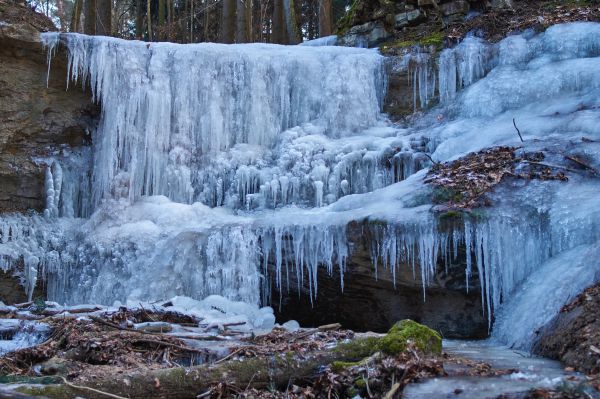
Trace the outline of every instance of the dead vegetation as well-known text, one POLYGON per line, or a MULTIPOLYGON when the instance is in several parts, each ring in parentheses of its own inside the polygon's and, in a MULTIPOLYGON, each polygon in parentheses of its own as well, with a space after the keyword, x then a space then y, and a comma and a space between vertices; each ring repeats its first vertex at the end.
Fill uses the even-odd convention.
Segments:
POLYGON ((41 395, 51 398, 63 398, 83 395, 88 398, 121 397, 140 398, 162 397, 169 398, 223 398, 227 397, 250 398, 351 398, 358 394, 365 398, 398 398, 408 383, 446 374, 444 364, 460 365, 462 375, 496 375, 500 372, 485 364, 421 351, 417 341, 407 341, 404 350, 391 354, 381 350, 375 343, 392 335, 357 334, 336 324, 295 331, 276 328, 269 334, 234 338, 226 335, 219 338, 233 341, 226 356, 193 345, 190 339, 179 338, 177 333, 133 330, 132 322, 159 322, 180 323, 177 332, 182 324, 202 324, 202 320, 172 312, 122 308, 117 312, 96 312, 76 318, 56 315, 43 319, 52 326, 53 332, 45 342, 34 347, 15 351, 0 358, 0 381, 26 383, 21 392, 33 396, 41 395))
POLYGON ((600 3, 592 0, 573 0, 569 1, 551 0, 514 0, 512 8, 493 9, 482 13, 466 21, 454 23, 448 27, 446 36, 452 43, 465 37, 467 33, 473 32, 493 42, 499 41, 508 35, 515 32, 522 32, 528 29, 533 29, 537 31, 543 31, 548 27, 555 24, 578 21, 600 21, 600 3))
POLYGON ((554 180, 565 182, 569 180, 568 173, 576 173, 594 177, 598 176, 598 171, 579 156, 565 153, 556 154, 545 151, 537 151, 527 152, 520 147, 511 147, 504 146, 491 148, 468 154, 454 161, 446 163, 434 163, 424 181, 434 187, 432 202, 438 205, 436 210, 448 211, 457 210, 467 210, 490 205, 490 200, 484 195, 492 191, 505 177, 530 180, 534 179, 547 181, 554 180), (548 155, 552 155, 552 159, 560 162, 550 162, 546 160, 548 155))

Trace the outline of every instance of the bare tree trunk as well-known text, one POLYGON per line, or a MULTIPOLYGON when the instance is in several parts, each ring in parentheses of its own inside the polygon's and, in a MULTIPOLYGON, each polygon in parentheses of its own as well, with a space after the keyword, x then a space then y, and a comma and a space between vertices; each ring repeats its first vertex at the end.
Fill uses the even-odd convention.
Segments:
POLYGON ((319 36, 321 37, 328 36, 332 34, 332 5, 331 0, 319 0, 319 10, 318 14, 319 22, 319 36))
POLYGON ((236 24, 235 43, 244 43, 248 42, 247 34, 246 29, 246 14, 245 5, 244 3, 248 0, 236 0, 236 24))
POLYGON ((67 29, 67 22, 64 10, 64 4, 63 0, 56 0, 57 10, 58 17, 60 22, 60 27, 61 31, 66 31, 67 29))
POLYGON ((79 31, 81 27, 80 25, 82 8, 83 4, 83 0, 75 0, 74 2, 72 15, 71 20, 70 28, 70 32, 77 32, 79 31))
POLYGON ((137 39, 142 39, 143 37, 144 12, 144 1, 142 0, 136 0, 136 6, 135 29, 135 35, 137 39))
POLYGON ((112 0, 96 0, 96 34, 101 35, 110 36, 112 33, 112 0))
POLYGON ((96 35, 96 0, 85 0, 84 9, 84 18, 85 16, 84 25, 84 33, 90 35, 96 35))
POLYGON ((287 37, 284 43, 289 44, 298 44, 301 40, 300 33, 298 30, 298 24, 296 18, 296 14, 295 9, 294 0, 283 0, 284 7, 284 11, 285 31, 287 37))
POLYGON ((147 0, 147 23, 148 37, 148 41, 153 41, 152 28, 151 6, 151 0, 147 0))
POLYGON ((165 1, 163 0, 158 0, 158 5, 157 22, 155 26, 156 36, 157 34, 157 40, 161 40, 164 38, 164 34, 163 30, 165 22, 165 1))
POLYGON ((222 22, 221 33, 221 42, 226 43, 233 43, 234 39, 236 22, 235 13, 236 15, 236 0, 223 0, 222 22))
POLYGON ((247 42, 253 42, 254 40, 253 29, 254 24, 253 23, 253 11, 254 7, 253 4, 253 0, 245 0, 245 11, 246 15, 245 20, 245 24, 246 36, 247 42))
POLYGON ((272 27, 271 40, 273 43, 286 44, 285 24, 284 17, 284 6, 283 4, 284 0, 274 0, 273 6, 272 27))

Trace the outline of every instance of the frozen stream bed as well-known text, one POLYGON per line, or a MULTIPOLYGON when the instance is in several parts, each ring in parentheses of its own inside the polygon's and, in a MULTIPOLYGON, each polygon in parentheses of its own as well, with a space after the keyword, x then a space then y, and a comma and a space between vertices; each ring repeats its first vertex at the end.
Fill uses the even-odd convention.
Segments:
MULTIPOLYGON (((526 392, 532 389, 540 388, 551 389, 568 383, 577 384, 582 376, 575 373, 569 373, 564 370, 559 362, 539 357, 532 356, 525 352, 519 351, 488 341, 469 341, 447 340, 443 342, 444 352, 453 355, 475 361, 489 363, 494 369, 515 371, 504 376, 488 377, 461 376, 451 368, 447 369, 448 377, 430 379, 420 383, 411 384, 406 387, 403 397, 407 399, 434 398, 467 398, 474 399, 495 398, 501 395, 511 395, 526 392)), ((593 398, 600 397, 595 393, 589 392, 588 397, 593 398)))

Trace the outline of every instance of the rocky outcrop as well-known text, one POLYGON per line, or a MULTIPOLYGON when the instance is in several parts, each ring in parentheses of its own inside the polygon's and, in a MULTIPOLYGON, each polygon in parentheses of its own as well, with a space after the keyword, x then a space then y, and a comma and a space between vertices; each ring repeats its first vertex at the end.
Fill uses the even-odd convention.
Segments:
POLYGON ((539 331, 532 351, 539 355, 559 360, 579 371, 591 374, 600 374, 600 284, 588 288, 573 301, 562 309, 560 313, 539 331))
MULTIPOLYGON (((2 212, 26 212, 30 210, 41 211, 45 206, 44 180, 46 166, 52 157, 90 143, 88 132, 96 122, 98 107, 92 103, 89 93, 75 87, 66 92, 66 56, 57 56, 52 66, 53 72, 47 82, 47 55, 40 39, 40 32, 56 30, 51 21, 41 14, 34 12, 19 1, 0 0, 0 217, 2 212)), ((27 301, 27 296, 17 277, 10 272, 1 271, 7 266, 0 263, 0 300, 8 304, 27 301)), ((45 295, 41 283, 33 294, 33 298, 45 295)))
POLYGON ((0 0, 0 212, 12 211, 43 210, 45 203, 44 185, 45 159, 63 150, 88 144, 89 138, 87 132, 95 122, 97 107, 91 103, 90 94, 75 88, 65 91, 65 80, 66 72, 65 57, 58 57, 51 67, 55 69, 47 82, 47 56, 40 40, 40 31, 54 30, 52 23, 43 16, 32 11, 25 6, 4 0, 0 0))
POLYGON ((440 258, 434 282, 424 292, 417 264, 415 276, 411 265, 405 263, 398 268, 395 278, 389 269, 379 266, 376 276, 370 250, 372 238, 369 233, 369 228, 357 223, 349 226, 348 235, 352 243, 352 253, 347 263, 343 291, 340 283, 341 277, 337 269, 330 277, 324 269, 320 268, 318 280, 318 292, 312 302, 307 287, 297 291, 297 282, 290 276, 289 290, 280 295, 277 290, 273 290, 271 306, 275 309, 278 320, 283 321, 294 319, 304 326, 315 326, 338 322, 346 328, 362 331, 368 330, 385 332, 394 321, 407 318, 415 320, 441 332, 443 338, 483 338, 488 336, 488 321, 482 307, 477 274, 473 275, 469 281, 470 291, 466 286, 464 253, 446 267, 440 258))

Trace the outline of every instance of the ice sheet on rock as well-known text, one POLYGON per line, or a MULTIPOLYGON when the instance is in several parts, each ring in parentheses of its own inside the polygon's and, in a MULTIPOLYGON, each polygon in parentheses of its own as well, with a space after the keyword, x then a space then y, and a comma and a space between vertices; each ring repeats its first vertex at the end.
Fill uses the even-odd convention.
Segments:
POLYGON ((336 35, 332 35, 328 36, 322 37, 316 39, 305 41, 299 44, 299 45, 304 46, 334 46, 336 45, 338 40, 338 36, 336 35))
POLYGON ((209 328, 221 328, 225 325, 230 324, 237 324, 234 328, 244 331, 268 331, 272 330, 275 324, 275 318, 272 307, 260 307, 252 303, 228 300, 228 299, 218 295, 211 295, 201 300, 195 300, 191 298, 178 296, 170 300, 176 311, 183 311, 203 319, 202 324, 209 328))
POLYGON ((46 324, 29 321, 18 320, 14 319, 0 319, 0 357, 9 352, 16 350, 34 346, 44 341, 50 335, 51 331, 50 327, 46 324))

